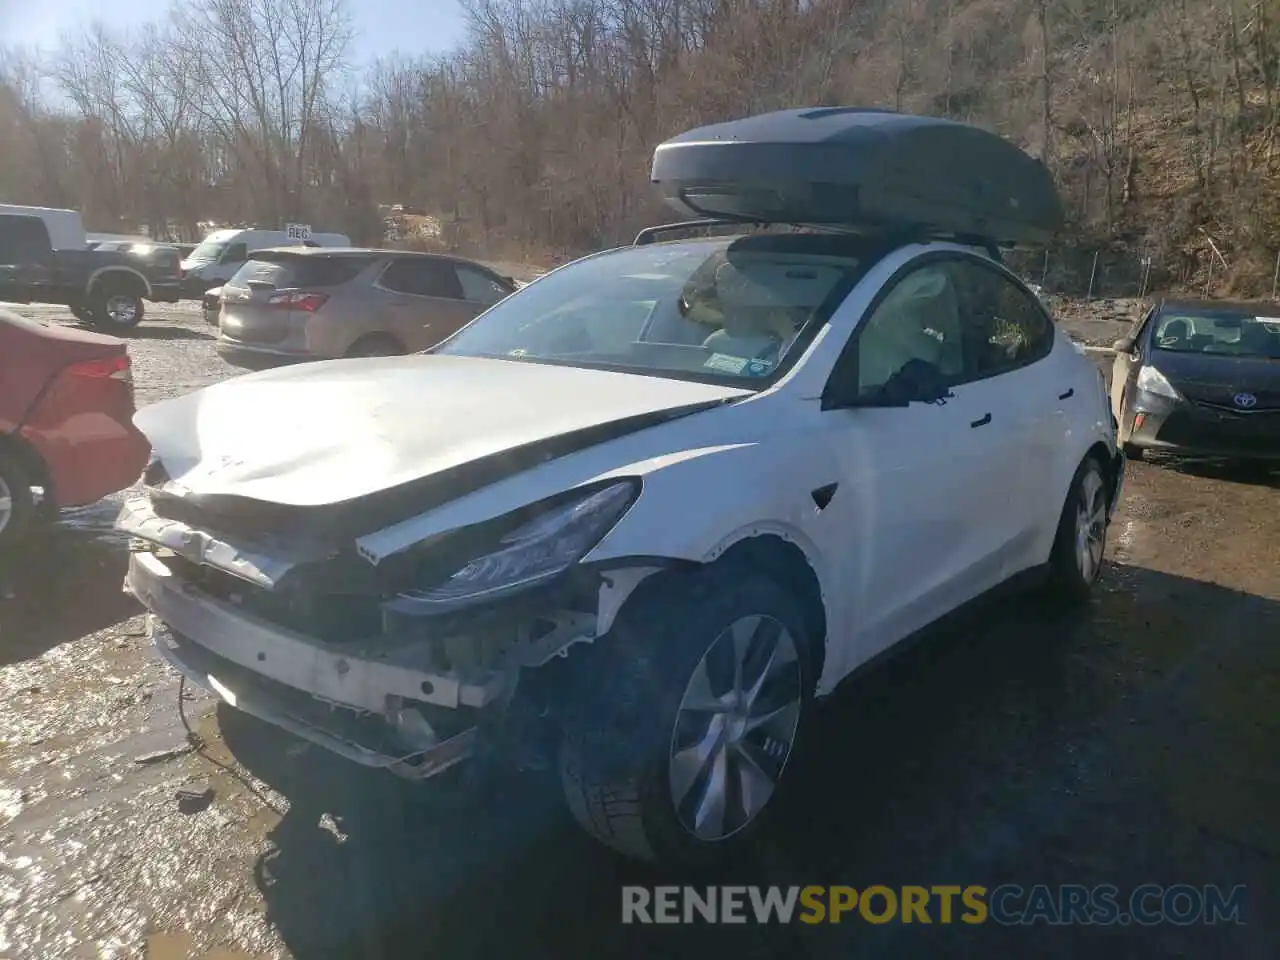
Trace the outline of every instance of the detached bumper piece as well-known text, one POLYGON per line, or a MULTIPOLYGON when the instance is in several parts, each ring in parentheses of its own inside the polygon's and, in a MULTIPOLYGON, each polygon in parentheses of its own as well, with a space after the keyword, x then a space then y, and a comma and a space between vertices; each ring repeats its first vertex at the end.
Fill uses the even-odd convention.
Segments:
POLYGON ((433 746, 408 748, 397 738, 386 719, 324 703, 305 693, 256 675, 180 636, 152 616, 149 631, 158 653, 188 680, 213 693, 233 707, 358 764, 386 770, 405 779, 428 779, 471 757, 478 732, 474 726, 436 742, 433 746))
POLYGON ((384 768, 411 779, 430 778, 471 755, 484 708, 500 705, 508 691, 509 679, 495 670, 471 677, 433 670, 419 645, 370 650, 375 644, 334 646, 278 625, 204 593, 175 576, 160 555, 132 553, 125 587, 150 611, 152 637, 159 653, 193 682, 215 693, 229 704, 365 766, 384 768))

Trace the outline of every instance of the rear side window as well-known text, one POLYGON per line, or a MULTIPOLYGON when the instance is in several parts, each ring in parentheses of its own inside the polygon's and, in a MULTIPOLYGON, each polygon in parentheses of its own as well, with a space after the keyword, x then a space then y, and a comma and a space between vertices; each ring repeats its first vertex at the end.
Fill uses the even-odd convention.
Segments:
POLYGON ((1042 359, 1052 348, 1054 333, 1052 322, 1038 301, 997 270, 970 259, 951 262, 948 266, 961 292, 960 306, 970 378, 978 379, 1014 370, 1042 359))
POLYGON ((427 258, 406 258, 395 260, 386 268, 378 282, 380 286, 393 292, 416 296, 456 299, 464 299, 463 289, 452 264, 446 261, 427 258))
POLYGON ((47 229, 43 221, 37 217, 8 215, 0 215, 0 263, 10 264, 30 262, 34 259, 41 259, 49 254, 51 244, 47 229))
POLYGON ((246 262, 228 282, 226 286, 245 287, 252 285, 269 286, 279 289, 309 287, 328 287, 339 286, 351 281, 368 266, 370 261, 365 258, 343 257, 283 257, 255 258, 246 262))
POLYGON ((462 290, 463 298, 468 301, 480 303, 487 306, 497 302, 512 292, 495 278, 479 270, 458 264, 455 267, 462 290))

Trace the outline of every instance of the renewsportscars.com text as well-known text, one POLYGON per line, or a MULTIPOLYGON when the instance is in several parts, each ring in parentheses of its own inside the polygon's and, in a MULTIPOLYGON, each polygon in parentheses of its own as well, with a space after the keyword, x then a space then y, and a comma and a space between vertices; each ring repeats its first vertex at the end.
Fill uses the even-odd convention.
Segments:
POLYGON ((1002 886, 991 888, 978 885, 889 886, 800 886, 784 887, 726 886, 713 887, 631 886, 622 887, 622 922, 673 924, 709 923, 806 924, 838 923, 845 919, 870 923, 1044 925, 1178 925, 1243 923, 1245 889, 1242 885, 1228 889, 1211 885, 1142 885, 1125 892, 1114 885, 1002 886))

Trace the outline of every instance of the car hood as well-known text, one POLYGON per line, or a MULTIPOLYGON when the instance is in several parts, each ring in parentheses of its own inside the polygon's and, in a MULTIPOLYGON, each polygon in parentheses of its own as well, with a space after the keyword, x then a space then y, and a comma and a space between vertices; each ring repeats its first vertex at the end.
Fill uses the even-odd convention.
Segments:
POLYGON ((407 510, 424 510, 552 458, 750 394, 747 390, 623 373, 493 359, 414 355, 402 357, 313 362, 243 376, 139 410, 134 421, 150 441, 167 477, 163 494, 223 515, 240 514, 246 527, 293 512, 295 522, 367 531, 402 518, 407 510))
POLYGON ((1158 350, 1153 352, 1149 363, 1164 374, 1187 398, 1232 405, 1237 394, 1246 393, 1256 396, 1258 408, 1280 408, 1280 360, 1158 350))

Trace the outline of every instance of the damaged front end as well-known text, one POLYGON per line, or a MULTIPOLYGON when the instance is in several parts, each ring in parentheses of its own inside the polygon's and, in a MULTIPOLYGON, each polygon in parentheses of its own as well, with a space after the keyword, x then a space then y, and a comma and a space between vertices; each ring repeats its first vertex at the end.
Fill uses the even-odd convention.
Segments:
POLYGON ((235 530, 231 517, 199 516, 160 491, 126 502, 116 526, 135 540, 125 587, 149 610, 149 630, 158 651, 187 678, 215 693, 229 704, 356 762, 415 780, 430 777, 485 749, 535 764, 544 754, 560 703, 555 665, 575 645, 604 635, 632 588, 657 567, 639 565, 602 572, 579 562, 613 527, 639 496, 639 481, 613 480, 577 489, 481 524, 433 536, 388 556, 373 555, 354 539, 321 541, 235 530))

